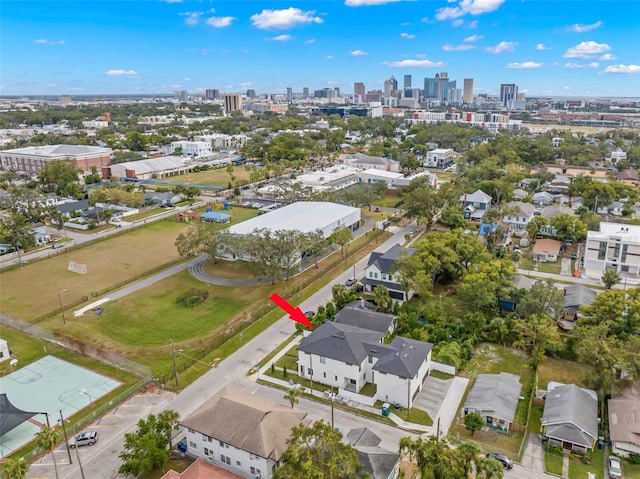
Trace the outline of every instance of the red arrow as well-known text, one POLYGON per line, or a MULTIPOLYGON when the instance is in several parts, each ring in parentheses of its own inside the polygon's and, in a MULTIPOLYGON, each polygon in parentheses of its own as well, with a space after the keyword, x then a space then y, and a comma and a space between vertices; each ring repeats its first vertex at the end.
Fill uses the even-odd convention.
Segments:
POLYGON ((298 307, 294 307, 290 304, 283 298, 276 293, 273 293, 270 298, 272 302, 273 302, 282 309, 289 314, 289 318, 294 321, 303 325, 311 329, 315 328, 307 318, 302 310, 298 307))

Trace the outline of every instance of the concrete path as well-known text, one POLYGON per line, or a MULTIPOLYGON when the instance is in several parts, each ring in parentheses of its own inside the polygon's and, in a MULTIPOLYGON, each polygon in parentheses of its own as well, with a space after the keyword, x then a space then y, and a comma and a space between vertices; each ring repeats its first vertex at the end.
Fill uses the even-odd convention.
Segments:
POLYGON ((450 386, 453 381, 453 378, 446 380, 441 379, 430 376, 426 381, 422 389, 415 400, 414 406, 427 412, 434 419, 439 413, 442 404, 448 392, 450 386))
POLYGON ((569 454, 566 450, 563 455, 563 456, 562 477, 567 478, 569 477, 569 454))
POLYGON ((572 275, 571 266, 571 259, 569 258, 562 258, 561 261, 561 273, 559 273, 563 276, 574 276, 572 275))

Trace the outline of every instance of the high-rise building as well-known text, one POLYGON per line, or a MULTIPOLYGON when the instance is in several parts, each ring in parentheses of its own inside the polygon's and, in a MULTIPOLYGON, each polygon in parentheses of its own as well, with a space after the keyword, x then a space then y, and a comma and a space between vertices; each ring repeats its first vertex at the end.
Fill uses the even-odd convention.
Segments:
POLYGON ((363 102, 364 102, 365 98, 366 92, 365 84, 361 82, 358 82, 354 83, 354 102, 358 103, 363 102))
POLYGON ((387 80, 385 80, 384 85, 384 96, 387 98, 391 97, 396 95, 397 89, 398 88, 397 81, 394 76, 392 76, 387 80))
POLYGON ((176 91, 174 92, 174 96, 178 101, 183 102, 184 102, 188 101, 188 92, 183 90, 184 91, 176 91))
POLYGON ((292 87, 287 87, 287 101, 292 101, 293 99, 293 92, 292 87))
POLYGON ((220 95, 220 91, 216 89, 206 89, 205 92, 205 99, 208 100, 216 100, 221 98, 220 95))
POLYGON ((424 89, 423 94, 424 98, 432 99, 437 98, 438 94, 438 86, 439 76, 440 75, 436 74, 435 78, 424 78, 424 89))
POLYGON ((464 80, 463 95, 463 103, 466 104, 471 104, 473 101, 473 79, 471 78, 465 78, 464 80))
POLYGON ((441 80, 442 89, 442 93, 441 91, 442 96, 441 99, 443 100, 447 100, 448 98, 448 94, 450 90, 455 90, 457 86, 457 81, 455 80, 448 80, 448 78, 447 77, 447 81, 443 82, 441 80))
POLYGON ((500 102, 504 107, 508 106, 509 102, 517 99, 518 95, 518 86, 515 84, 500 84, 500 102))
POLYGON ((254 89, 248 89, 246 92, 246 94, 247 98, 251 99, 255 99, 257 95, 254 89))
POLYGON ((410 75, 404 75, 404 89, 406 90, 411 88, 412 86, 412 76, 410 75))
POLYGON ((307 87, 303 87, 302 92, 302 98, 304 99, 308 99, 309 97, 309 88, 307 87))
POLYGON ((440 100, 446 99, 446 94, 447 84, 449 83, 448 72, 441 72, 440 75, 436 74, 436 78, 438 78, 438 91, 437 98, 440 100))
POLYGON ((224 98, 225 112, 230 113, 234 111, 238 111, 242 109, 242 95, 233 93, 225 93, 224 98))
POLYGON ((334 87, 334 91, 335 95, 333 95, 337 98, 340 97, 340 87, 334 87))
POLYGON ((58 99, 61 105, 66 105, 70 104, 72 100, 70 95, 61 95, 58 99))

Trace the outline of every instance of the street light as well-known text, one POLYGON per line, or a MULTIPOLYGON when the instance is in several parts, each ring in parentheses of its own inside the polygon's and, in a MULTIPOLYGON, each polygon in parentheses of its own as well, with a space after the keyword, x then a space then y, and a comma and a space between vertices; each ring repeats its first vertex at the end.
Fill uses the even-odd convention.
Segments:
POLYGON ((62 314, 63 324, 66 325, 66 320, 64 312, 63 304, 62 303, 61 294, 67 292, 68 290, 66 289, 64 289, 60 291, 59 290, 58 295, 61 313, 62 314))

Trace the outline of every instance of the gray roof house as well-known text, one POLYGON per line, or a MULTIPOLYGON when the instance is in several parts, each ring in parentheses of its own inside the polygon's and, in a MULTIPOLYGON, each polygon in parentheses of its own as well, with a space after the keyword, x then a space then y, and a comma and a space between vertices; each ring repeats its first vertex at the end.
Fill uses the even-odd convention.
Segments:
POLYGON ((461 195, 459 199, 462 205, 465 219, 473 221, 481 221, 486 211, 491 208, 492 197, 481 190, 476 190, 474 193, 461 195))
POLYGON ((338 312, 335 318, 335 322, 376 331, 386 334, 395 331, 396 319, 395 315, 370 310, 365 307, 363 299, 358 306, 346 306, 338 312))
POLYGON ((547 206, 552 204, 553 200, 553 196, 550 192, 542 191, 544 192, 540 192, 534 193, 533 197, 532 197, 534 206, 535 205, 542 206, 547 206))
POLYGON ((361 168, 368 169, 372 168, 386 171, 397 172, 400 170, 400 163, 397 161, 392 159, 375 156, 371 156, 360 153, 356 153, 346 158, 345 157, 344 162, 356 167, 361 168))
POLYGON ((587 306, 593 303, 598 293, 594 290, 584 285, 577 284, 564 287, 564 298, 563 319, 567 320, 576 321, 578 318, 578 310, 580 306, 587 306))
POLYGON ((161 206, 172 206, 181 201, 181 195, 170 192, 172 191, 162 192, 149 191, 145 192, 144 199, 146 204, 157 204, 161 206))
POLYGON ((182 421, 181 425, 186 428, 186 439, 189 455, 209 461, 244 477, 256 477, 256 469, 260 470, 263 478, 271 478, 282 456, 288 447, 287 443, 293 427, 302 424, 307 425, 311 422, 307 417, 307 413, 278 404, 254 395, 229 388, 224 388, 182 421))
POLYGON ((514 420, 522 386, 517 375, 502 372, 498 374, 479 374, 463 408, 464 413, 477 412, 481 414, 490 428, 507 432, 514 420))
POLYGON ((533 218, 536 209, 534 205, 522 202, 510 202, 505 205, 505 210, 506 212, 502 219, 504 223, 508 224, 512 228, 518 230, 524 230, 528 224, 533 218))
POLYGON ((431 356, 432 344, 398 336, 389 344, 383 344, 382 340, 388 331, 377 331, 358 326, 331 321, 326 321, 303 339, 298 348, 298 373, 300 377, 310 378, 319 383, 339 388, 339 394, 365 404, 373 405, 375 399, 397 403, 404 407, 410 407, 431 369, 431 356), (359 393, 367 382, 376 386, 374 396, 364 397, 359 393))
POLYGON ((565 449, 585 452, 593 448, 598 436, 598 404, 596 392, 581 388, 573 384, 557 386, 547 392, 546 396, 543 416, 541 421, 543 437, 554 445, 560 445, 565 449))
POLYGON ((364 466, 367 472, 372 479, 396 479, 399 473, 400 457, 398 453, 384 449, 379 447, 382 439, 367 428, 358 428, 348 432, 345 438, 357 451, 359 460, 364 466))
POLYGON ((371 293, 376 286, 381 285, 387 289, 391 298, 402 301, 412 299, 413 291, 406 291, 400 282, 397 275, 392 271, 395 261, 403 255, 411 256, 415 253, 416 249, 403 247, 399 244, 396 244, 384 253, 376 252, 372 252, 365 268, 365 276, 362 282, 364 285, 365 292, 371 293))
POLYGON ((614 453, 627 457, 631 454, 636 454, 640 455, 640 391, 636 385, 631 385, 619 393, 614 394, 608 401, 609 423, 609 429, 614 453))

